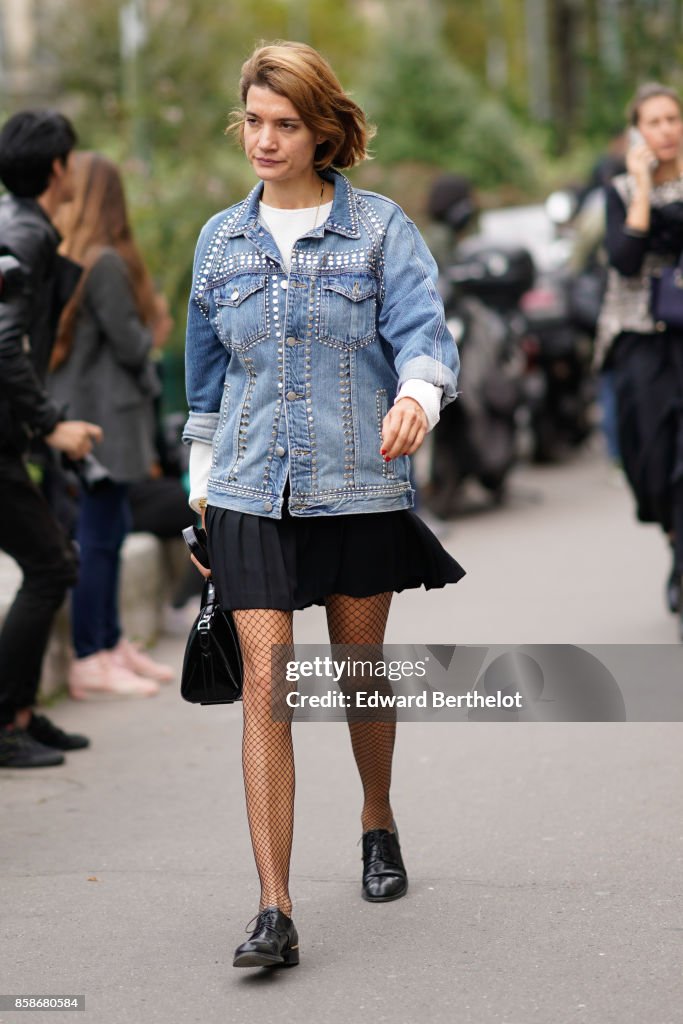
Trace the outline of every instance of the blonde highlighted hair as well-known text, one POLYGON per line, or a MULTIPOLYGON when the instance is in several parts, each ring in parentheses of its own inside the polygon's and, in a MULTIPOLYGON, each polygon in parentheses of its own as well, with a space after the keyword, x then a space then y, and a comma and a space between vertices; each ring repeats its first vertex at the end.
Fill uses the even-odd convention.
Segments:
POLYGON ((235 134, 243 147, 244 143, 244 107, 249 89, 253 86, 265 87, 286 98, 294 105, 305 124, 324 139, 316 148, 314 164, 316 170, 321 171, 333 166, 343 170, 351 167, 369 158, 368 145, 375 132, 374 127, 369 124, 363 111, 344 90, 328 62, 313 48, 303 43, 284 41, 278 41, 257 48, 242 67, 239 92, 243 108, 233 111, 226 132, 235 134))

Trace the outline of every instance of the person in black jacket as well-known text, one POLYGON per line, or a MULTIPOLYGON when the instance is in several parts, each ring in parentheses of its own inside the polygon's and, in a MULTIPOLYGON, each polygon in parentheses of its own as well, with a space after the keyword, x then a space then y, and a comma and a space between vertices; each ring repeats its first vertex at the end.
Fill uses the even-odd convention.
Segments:
POLYGON ((23 287, 0 303, 0 547, 19 563, 24 579, 0 631, 0 767, 19 768, 62 764, 62 750, 88 746, 87 738, 64 733, 44 716, 33 713, 43 660, 54 616, 77 575, 77 561, 74 549, 26 469, 25 458, 30 440, 41 439, 73 460, 84 458, 103 434, 97 425, 81 421, 66 421, 58 406, 50 400, 43 385, 60 311, 74 282, 74 270, 56 254, 60 238, 51 220, 57 209, 71 194, 71 155, 77 139, 69 120, 54 111, 23 111, 12 116, 0 130, 0 179, 10 193, 0 200, 0 252, 16 257, 24 273, 23 287))
POLYGON ((651 304, 652 279, 664 268, 678 263, 683 253, 683 106, 677 93, 660 83, 648 83, 638 90, 631 106, 631 145, 627 157, 627 173, 614 178, 607 190, 607 248, 610 266, 606 294, 598 325, 596 363, 614 371, 620 449, 624 470, 635 499, 639 520, 659 524, 671 543, 673 562, 666 589, 669 610, 679 613, 679 632, 683 640, 683 602, 680 595, 683 578, 683 339, 681 333, 654 319, 651 304))

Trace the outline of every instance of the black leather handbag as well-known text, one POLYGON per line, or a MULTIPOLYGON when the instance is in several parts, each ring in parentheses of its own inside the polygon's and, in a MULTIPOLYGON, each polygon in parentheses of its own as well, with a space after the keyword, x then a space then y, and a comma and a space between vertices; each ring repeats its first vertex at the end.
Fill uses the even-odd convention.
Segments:
POLYGON ((683 267, 680 261, 676 266, 666 267, 651 277, 651 312, 658 331, 670 328, 677 330, 683 330, 683 267))
POLYGON ((202 597, 202 607, 193 625, 186 645, 181 678, 181 696, 188 702, 202 704, 220 704, 233 703, 242 699, 243 665, 237 632, 231 613, 222 609, 218 603, 213 582, 209 578, 205 585, 202 597))

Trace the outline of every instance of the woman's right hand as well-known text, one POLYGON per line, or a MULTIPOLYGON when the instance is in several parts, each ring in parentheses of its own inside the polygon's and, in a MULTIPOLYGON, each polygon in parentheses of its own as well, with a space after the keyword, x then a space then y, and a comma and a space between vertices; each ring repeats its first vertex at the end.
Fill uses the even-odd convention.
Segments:
POLYGON ((628 172, 636 178, 638 182, 649 189, 652 183, 652 173, 657 161, 654 153, 650 147, 644 142, 638 143, 629 149, 626 158, 626 165, 628 172))
MULTIPOLYGON (((211 578, 211 570, 205 567, 190 553, 190 559, 191 561, 199 571, 205 579, 211 578)), ((202 528, 206 530, 206 507, 202 507, 200 511, 201 516, 202 528)))
POLYGON ((650 194, 653 183, 653 170, 656 163, 655 155, 648 145, 644 141, 631 147, 626 155, 626 165, 629 172, 635 178, 636 187, 628 209, 626 223, 629 228, 646 233, 650 230, 651 207, 650 194))
POLYGON ((191 561, 205 579, 209 579, 212 575, 211 570, 205 567, 196 559, 194 555, 190 554, 190 559, 191 561))

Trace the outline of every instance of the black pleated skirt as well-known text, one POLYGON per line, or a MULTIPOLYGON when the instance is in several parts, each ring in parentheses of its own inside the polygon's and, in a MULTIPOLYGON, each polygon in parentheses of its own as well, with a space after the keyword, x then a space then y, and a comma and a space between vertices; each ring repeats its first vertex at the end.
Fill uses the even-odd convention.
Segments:
POLYGON ((332 516, 294 517, 288 513, 286 500, 280 520, 209 506, 206 515, 209 555, 219 601, 225 609, 263 608, 285 610, 298 610, 315 604, 322 605, 328 595, 335 594, 362 597, 424 586, 427 590, 458 582, 466 572, 446 551, 435 536, 416 514, 409 510, 332 516))
POLYGON ((667 533, 673 528, 675 495, 683 480, 683 336, 668 332, 650 335, 624 332, 615 341, 611 359, 615 385, 620 449, 623 467, 637 503, 637 515, 641 521, 659 523, 667 533))

